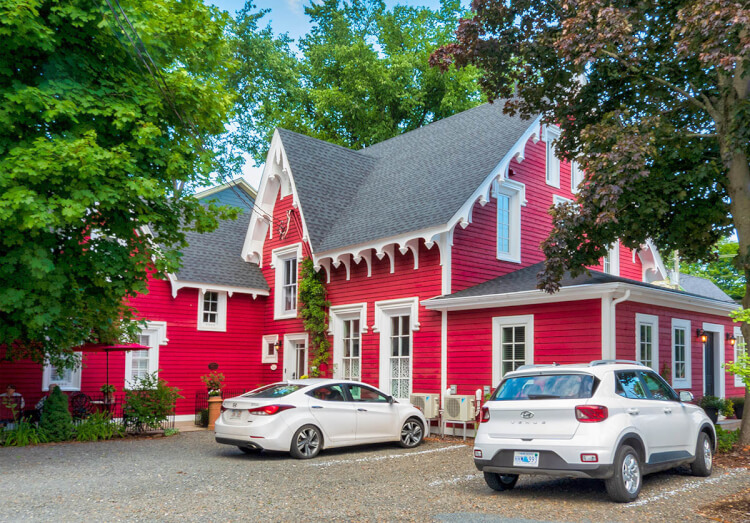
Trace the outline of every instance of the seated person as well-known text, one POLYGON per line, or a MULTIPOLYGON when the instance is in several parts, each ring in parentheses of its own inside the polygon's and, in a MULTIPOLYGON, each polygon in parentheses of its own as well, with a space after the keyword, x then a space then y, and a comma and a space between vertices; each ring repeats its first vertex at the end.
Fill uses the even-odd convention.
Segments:
POLYGON ((22 395, 16 391, 14 384, 8 384, 6 388, 6 392, 0 395, 0 422, 11 422, 20 416, 25 406, 25 402, 22 395))

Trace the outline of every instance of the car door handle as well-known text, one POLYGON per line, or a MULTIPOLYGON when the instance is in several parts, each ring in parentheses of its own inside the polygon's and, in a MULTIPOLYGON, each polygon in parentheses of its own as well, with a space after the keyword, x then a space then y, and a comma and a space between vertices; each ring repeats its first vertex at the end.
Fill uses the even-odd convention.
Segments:
POLYGON ((321 409, 325 407, 318 405, 314 405, 312 406, 311 407, 311 408, 316 409, 321 409))
POLYGON ((367 409, 362 408, 358 408, 357 411, 362 412, 367 412, 367 409))
POLYGON ((672 413, 672 409, 670 408, 664 408, 664 412, 667 414, 671 414, 672 413))
POLYGON ((626 411, 631 415, 638 415, 639 413, 639 409, 635 408, 630 408, 626 411))

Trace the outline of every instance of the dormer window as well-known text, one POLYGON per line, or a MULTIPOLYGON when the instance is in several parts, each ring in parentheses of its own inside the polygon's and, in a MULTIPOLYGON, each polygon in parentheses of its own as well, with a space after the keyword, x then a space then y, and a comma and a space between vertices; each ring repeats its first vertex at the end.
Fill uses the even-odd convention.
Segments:
POLYGON ((198 330, 226 331, 227 292, 221 291, 215 291, 207 290, 199 294, 198 321, 198 330))
POLYGON ((554 142, 559 136, 560 132, 559 128, 551 126, 547 126, 545 131, 546 153, 546 182, 547 184, 556 188, 560 188, 560 160, 556 153, 556 148, 554 142))
POLYGON ((521 206, 525 205, 525 186, 521 183, 509 180, 504 180, 493 185, 493 195, 497 201, 497 258, 501 260, 521 263, 521 254, 520 250, 521 242, 521 206))
POLYGON ((575 194, 579 191, 579 186, 583 180, 583 172, 576 161, 572 161, 570 165, 571 169, 571 192, 575 194))
POLYGON ((299 261, 301 260, 301 245, 300 243, 276 249, 272 253, 273 263, 273 267, 275 271, 274 308, 274 319, 293 318, 297 315, 299 261))

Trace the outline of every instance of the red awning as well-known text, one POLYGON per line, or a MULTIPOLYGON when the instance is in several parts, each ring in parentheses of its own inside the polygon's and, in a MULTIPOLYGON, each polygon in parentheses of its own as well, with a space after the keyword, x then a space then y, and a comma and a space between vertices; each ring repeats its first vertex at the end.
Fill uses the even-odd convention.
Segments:
POLYGON ((148 350, 152 347, 142 345, 135 343, 131 343, 129 344, 119 344, 115 345, 111 344, 87 344, 73 348, 74 351, 79 352, 114 352, 123 351, 144 350, 148 350))

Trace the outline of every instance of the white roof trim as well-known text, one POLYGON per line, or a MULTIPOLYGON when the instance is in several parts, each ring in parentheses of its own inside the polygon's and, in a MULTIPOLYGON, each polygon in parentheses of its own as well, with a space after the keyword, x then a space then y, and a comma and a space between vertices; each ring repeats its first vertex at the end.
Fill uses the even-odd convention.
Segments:
POLYGON ((172 297, 176 299, 178 291, 182 288, 197 288, 203 294, 207 291, 213 291, 226 292, 230 298, 233 293, 244 294, 251 294, 255 300, 258 296, 269 296, 269 290, 223 285, 206 283, 183 281, 178 280, 174 274, 168 274, 172 290, 172 297))
POLYGON ((723 316, 738 309, 738 305, 707 298, 673 292, 665 289, 649 288, 622 282, 614 282, 603 284, 587 284, 565 287, 552 295, 540 290, 525 291, 479 296, 455 297, 441 297, 424 300, 420 303, 429 310, 446 310, 450 311, 489 308, 499 308, 512 306, 596 299, 620 291, 631 290, 629 301, 723 316))

